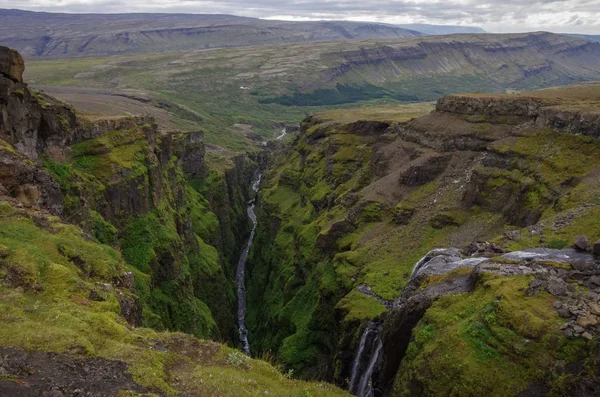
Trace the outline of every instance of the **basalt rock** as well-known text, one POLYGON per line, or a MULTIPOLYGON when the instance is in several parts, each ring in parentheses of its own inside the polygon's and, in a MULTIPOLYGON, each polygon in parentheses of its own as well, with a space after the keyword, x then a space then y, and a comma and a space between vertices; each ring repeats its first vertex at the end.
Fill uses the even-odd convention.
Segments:
POLYGON ((594 256, 599 257, 600 257, 600 240, 599 240, 595 242, 592 248, 592 253, 593 251, 594 256))
POLYGON ((39 207, 44 208, 54 215, 60 215, 63 210, 63 197, 59 185, 44 171, 34 165, 23 156, 12 149, 6 142, 4 147, 0 147, 0 184, 5 195, 14 198, 22 205, 28 207, 39 207))
POLYGON ((22 77, 25 67, 23 59, 19 52, 15 50, 2 46, 0 46, 0 74, 7 78, 12 79, 15 83, 19 83, 23 82, 22 77))
POLYGON ((581 252, 585 252, 588 248, 589 244, 588 239, 586 236, 577 236, 574 243, 573 248, 581 252))

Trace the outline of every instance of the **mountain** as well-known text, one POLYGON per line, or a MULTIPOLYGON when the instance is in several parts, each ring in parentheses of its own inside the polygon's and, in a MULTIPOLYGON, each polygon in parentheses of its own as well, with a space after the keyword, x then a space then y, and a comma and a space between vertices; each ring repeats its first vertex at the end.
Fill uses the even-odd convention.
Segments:
POLYGON ((502 93, 508 90, 528 90, 589 80, 600 80, 600 44, 561 35, 541 33, 430 36, 398 39, 355 40, 302 43, 122 56, 57 59, 35 58, 30 61, 26 71, 29 81, 50 93, 71 102, 76 108, 109 116, 131 114, 151 108, 159 121, 186 130, 204 129, 207 142, 234 150, 244 150, 252 139, 264 140, 246 132, 249 125, 254 132, 266 137, 278 134, 284 124, 298 124, 305 115, 321 106, 349 106, 354 103, 435 101, 442 95, 470 91, 502 93), (76 87, 52 90, 51 86, 76 87))
POLYGON ((395 26, 405 29, 417 31, 423 33, 427 35, 433 35, 456 34, 460 33, 469 34, 486 33, 486 31, 478 27, 464 26, 441 25, 421 24, 395 24, 395 26))
POLYGON ((600 42, 600 35, 593 35, 575 34, 565 34, 572 37, 575 37, 592 41, 600 42))
POLYGON ((336 40, 410 37, 422 35, 421 33, 388 25, 353 22, 295 22, 273 21, 227 15, 180 14, 64 14, 15 10, 0 10, 0 44, 14 48, 27 56, 70 56, 175 51, 209 48, 336 40))

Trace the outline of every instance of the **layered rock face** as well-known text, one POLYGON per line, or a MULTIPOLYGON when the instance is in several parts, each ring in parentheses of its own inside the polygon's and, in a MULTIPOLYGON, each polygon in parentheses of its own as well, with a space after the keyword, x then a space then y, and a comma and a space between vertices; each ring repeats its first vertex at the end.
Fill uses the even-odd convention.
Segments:
POLYGON ((375 368, 362 362, 358 367, 370 368, 372 392, 376 395, 530 395, 596 388, 594 374, 597 351, 586 338, 598 338, 595 320, 597 260, 591 255, 593 244, 586 244, 581 255, 572 250, 554 251, 575 243, 579 235, 595 241, 600 232, 594 219, 600 214, 600 156, 600 141, 596 137, 596 86, 591 84, 523 94, 500 96, 471 95, 444 97, 430 114, 402 123, 390 108, 369 111, 367 120, 340 123, 328 113, 307 118, 294 142, 274 157, 265 175, 258 208, 259 228, 249 263, 248 325, 254 349, 274 352, 301 375, 331 379, 347 388, 364 334, 371 321, 383 322, 382 353, 375 368), (557 115, 568 111, 578 114, 562 124, 547 121, 546 111, 557 115))
POLYGON ((600 83, 590 83, 574 88, 575 92, 565 99, 551 96, 551 89, 544 95, 528 97, 524 95, 504 96, 466 96, 454 95, 444 97, 437 102, 436 110, 455 114, 483 116, 494 118, 510 117, 517 118, 529 121, 538 128, 548 128, 559 131, 588 135, 596 138, 600 137, 600 115, 597 108, 587 105, 585 101, 593 100, 598 96, 593 94, 591 99, 588 92, 600 91, 600 83))
POLYGON ((122 250, 126 261, 141 273, 123 288, 129 291, 118 296, 123 315, 135 324, 189 332, 204 337, 236 341, 234 266, 249 230, 244 208, 249 194, 247 189, 258 165, 241 155, 224 172, 211 174, 204 159, 205 151, 202 133, 160 132, 152 116, 144 116, 92 121, 78 120, 71 107, 27 86, 22 80, 23 60, 16 51, 0 46, 0 192, 4 199, 28 211, 45 211, 84 228, 93 238, 122 250), (203 186, 202 191, 192 188, 192 183, 203 186))

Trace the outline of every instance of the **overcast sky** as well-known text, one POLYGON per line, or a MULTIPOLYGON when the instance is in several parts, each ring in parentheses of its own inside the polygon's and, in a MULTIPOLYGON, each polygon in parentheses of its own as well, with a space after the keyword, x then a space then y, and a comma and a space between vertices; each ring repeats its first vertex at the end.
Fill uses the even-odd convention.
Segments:
POLYGON ((382 22, 391 23, 422 23, 477 26, 491 32, 518 32, 540 30, 577 33, 600 34, 600 0, 496 0, 296 0, 218 0, 211 1, 189 0, 0 0, 0 8, 14 8, 41 11, 64 12, 100 12, 104 13, 149 12, 222 13, 261 18, 295 20, 317 20, 326 19, 382 22))

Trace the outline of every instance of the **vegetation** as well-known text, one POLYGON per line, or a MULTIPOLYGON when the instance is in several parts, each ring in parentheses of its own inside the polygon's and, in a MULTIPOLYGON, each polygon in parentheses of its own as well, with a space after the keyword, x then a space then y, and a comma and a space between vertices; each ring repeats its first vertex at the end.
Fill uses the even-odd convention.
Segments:
POLYGON ((108 246, 86 240, 79 228, 61 223, 57 218, 45 218, 44 227, 38 226, 39 218, 32 218, 25 212, 13 208, 4 201, 0 206, 0 307, 1 311, 0 346, 20 349, 49 351, 125 361, 136 383, 159 395, 176 395, 193 390, 204 395, 219 396, 255 396, 268 394, 282 396, 342 396, 346 394, 332 386, 288 380, 282 374, 265 362, 248 358, 241 353, 219 344, 196 339, 189 335, 174 333, 163 333, 145 328, 131 328, 119 314, 118 290, 102 288, 127 270, 136 270, 126 262, 118 251, 108 246), (95 291, 97 297, 92 301, 89 291, 95 291), (72 260, 75 254, 81 261, 72 260))
POLYGON ((334 89, 318 89, 308 93, 295 92, 291 95, 285 95, 272 98, 262 99, 260 103, 265 104, 276 103, 287 106, 315 106, 336 105, 361 101, 366 101, 374 99, 388 98, 400 101, 417 101, 420 99, 416 96, 391 92, 387 90, 370 84, 360 87, 355 87, 338 83, 334 89))
POLYGON ((174 47, 167 53, 82 57, 66 59, 29 59, 25 78, 40 85, 84 88, 85 92, 63 88, 49 92, 69 99, 78 108, 105 116, 117 116, 148 111, 159 116, 162 127, 192 131, 200 129, 206 131, 206 142, 235 151, 255 148, 252 131, 263 138, 273 138, 279 133, 282 123, 296 125, 309 113, 320 110, 317 106, 342 108, 434 100, 445 94, 474 91, 501 93, 508 87, 521 90, 539 88, 599 78, 598 72, 580 67, 590 63, 587 52, 574 49, 574 55, 565 61, 562 57, 560 48, 570 48, 572 38, 536 33, 535 40, 554 44, 532 48, 529 35, 512 38, 492 35, 463 37, 454 42, 435 36, 405 40, 373 40, 287 44, 201 50, 190 52, 179 52, 174 47), (539 66, 536 60, 544 58, 564 65, 560 70, 552 68, 530 73, 525 71, 539 66), (484 50, 497 45, 512 49, 514 56, 508 60, 500 54, 484 50), (467 48, 481 60, 474 64, 459 48, 467 48), (449 71, 443 65, 443 59, 456 59, 456 67, 449 71), (422 58, 423 44, 439 49, 422 58), (145 105, 141 109, 139 100, 124 101, 122 95, 144 99, 145 105), (394 57, 395 53, 414 52, 416 57, 394 57))
POLYGON ((531 280, 531 276, 507 277, 486 275, 473 293, 441 297, 427 312, 413 333, 413 340, 409 346, 394 388, 394 395, 448 395, 475 396, 484 393, 493 396, 517 395, 536 381, 548 382, 553 388, 549 395, 563 395, 567 391, 562 388, 566 381, 556 363, 560 363, 563 367, 585 358, 594 343, 564 338, 559 329, 562 322, 552 305, 555 298, 545 292, 528 297, 525 292, 531 280))

